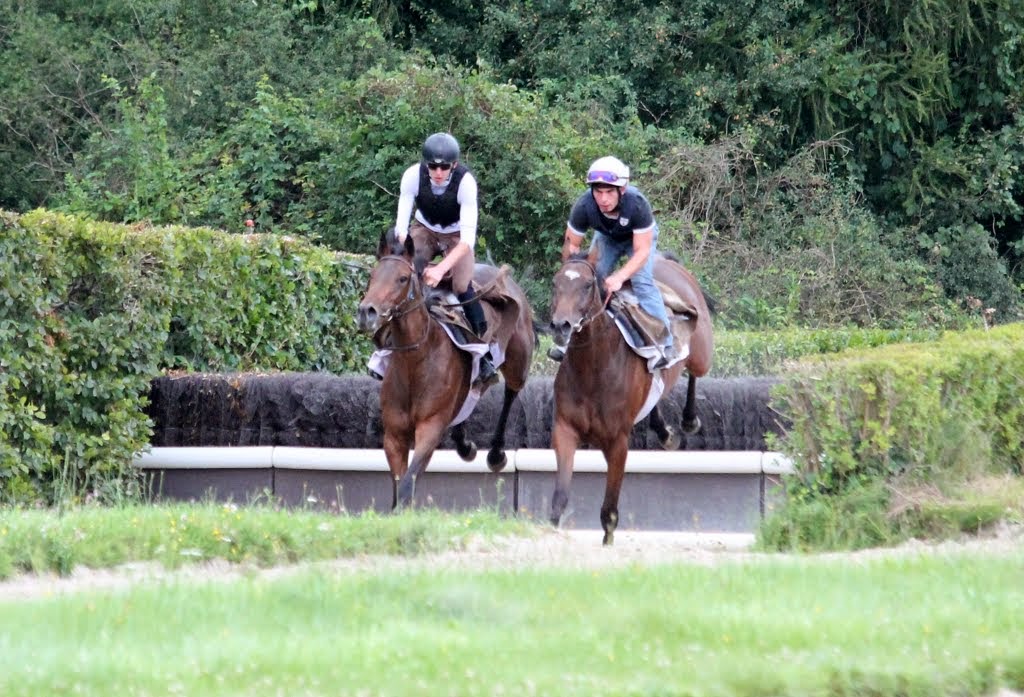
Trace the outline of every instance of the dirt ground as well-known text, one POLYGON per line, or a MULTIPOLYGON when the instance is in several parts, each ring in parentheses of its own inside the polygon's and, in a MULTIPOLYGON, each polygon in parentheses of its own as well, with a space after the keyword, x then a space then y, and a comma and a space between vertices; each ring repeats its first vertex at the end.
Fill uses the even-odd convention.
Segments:
MULTIPOLYGON (((602 532, 595 530, 550 530, 544 530, 535 538, 508 538, 474 541, 466 549, 410 558, 383 556, 368 556, 263 569, 236 565, 221 561, 204 563, 170 571, 155 563, 133 563, 110 569, 77 568, 69 577, 24 574, 0 583, 0 602, 50 597, 56 594, 126 589, 140 584, 207 582, 213 580, 229 581, 244 577, 278 578, 313 566, 335 572, 363 573, 383 570, 452 569, 468 570, 556 566, 571 569, 597 569, 633 564, 689 563, 706 565, 748 561, 781 555, 753 552, 750 548, 754 539, 752 534, 617 531, 614 546, 606 547, 601 544, 602 532)), ((1024 549, 1024 525, 1005 525, 986 537, 932 544, 913 541, 899 547, 817 555, 821 558, 859 559, 898 555, 933 554, 1020 554, 1024 549)))

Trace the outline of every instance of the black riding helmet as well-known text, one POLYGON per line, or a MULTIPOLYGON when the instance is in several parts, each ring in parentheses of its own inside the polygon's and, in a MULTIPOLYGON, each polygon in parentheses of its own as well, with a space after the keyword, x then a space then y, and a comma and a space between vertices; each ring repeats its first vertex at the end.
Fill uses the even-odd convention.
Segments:
POLYGON ((425 141, 423 145, 422 152, 424 162, 429 163, 437 163, 452 164, 458 161, 460 156, 460 149, 457 140, 451 135, 447 133, 436 133, 429 136, 425 141))

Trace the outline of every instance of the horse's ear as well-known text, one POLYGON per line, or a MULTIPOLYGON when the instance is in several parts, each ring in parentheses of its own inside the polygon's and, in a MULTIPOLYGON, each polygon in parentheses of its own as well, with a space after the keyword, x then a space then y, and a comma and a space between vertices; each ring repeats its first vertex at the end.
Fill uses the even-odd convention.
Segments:
POLYGON ((412 266, 417 275, 421 276, 423 272, 428 264, 429 260, 422 255, 413 253, 411 259, 412 266))
POLYGON ((415 255, 415 246, 411 235, 407 235, 405 239, 404 246, 404 253, 406 257, 412 259, 415 255))
POLYGON ((383 258, 391 253, 391 247, 395 239, 395 228, 391 227, 381 233, 376 254, 378 259, 383 258))

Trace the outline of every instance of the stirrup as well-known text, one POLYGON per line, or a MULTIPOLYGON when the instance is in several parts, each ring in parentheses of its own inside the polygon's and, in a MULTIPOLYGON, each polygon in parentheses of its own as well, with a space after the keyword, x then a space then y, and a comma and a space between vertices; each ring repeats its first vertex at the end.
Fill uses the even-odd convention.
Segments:
POLYGON ((373 369, 368 369, 367 374, 374 379, 378 381, 382 381, 384 377, 373 369))
POLYGON ((486 387, 495 384, 499 379, 497 371, 488 356, 484 356, 480 358, 479 371, 476 380, 473 381, 472 386, 486 387))
POLYGON ((679 355, 674 343, 671 345, 666 347, 662 347, 662 354, 659 359, 654 365, 654 369, 660 369, 664 368, 677 359, 679 355))

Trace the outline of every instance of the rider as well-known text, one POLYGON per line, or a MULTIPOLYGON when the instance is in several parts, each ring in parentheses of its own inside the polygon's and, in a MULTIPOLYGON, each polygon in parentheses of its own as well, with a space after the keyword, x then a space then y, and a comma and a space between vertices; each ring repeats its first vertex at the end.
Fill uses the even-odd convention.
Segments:
MULTIPOLYGON (((439 253, 444 257, 439 263, 425 270, 423 277, 427 286, 436 287, 446 273, 452 271, 452 287, 475 334, 482 339, 487 331, 487 321, 472 283, 475 261, 474 251, 478 217, 478 197, 477 182, 469 169, 459 162, 460 150, 458 142, 450 133, 431 134, 422 145, 422 161, 411 166, 402 175, 395 228, 398 241, 404 243, 407 235, 411 235, 418 255, 430 260, 439 253)), ((481 358, 477 384, 489 384, 498 379, 489 352, 481 358)))
MULTIPOLYGON (((592 250, 598 253, 596 268, 598 275, 605 278, 605 287, 609 293, 618 291, 626 280, 630 280, 641 309, 666 325, 666 337, 663 355, 655 367, 663 367, 678 357, 662 296, 654 282, 653 269, 659 230, 648 200, 637 188, 629 184, 630 169, 616 157, 606 156, 595 160, 587 171, 586 180, 589 189, 578 198, 571 210, 564 239, 562 261, 579 251, 587 230, 594 229, 592 250), (627 258, 626 264, 613 273, 616 264, 623 257, 627 258)), ((554 359, 561 360, 564 352, 557 350, 548 353, 554 359)))

